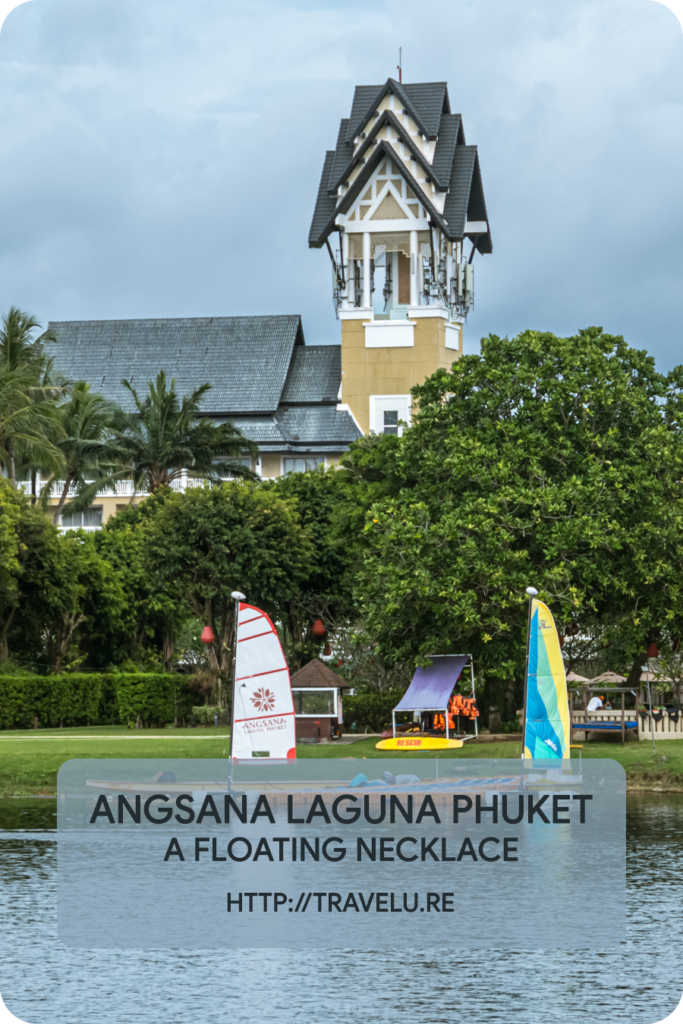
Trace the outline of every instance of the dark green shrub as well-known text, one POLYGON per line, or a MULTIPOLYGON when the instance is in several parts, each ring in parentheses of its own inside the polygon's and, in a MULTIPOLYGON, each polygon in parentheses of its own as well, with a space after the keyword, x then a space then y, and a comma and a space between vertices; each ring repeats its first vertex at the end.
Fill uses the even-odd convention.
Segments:
MULTIPOLYGON (((404 691, 400 690, 383 692, 367 692, 343 697, 344 728, 348 730, 355 722, 356 730, 363 733, 366 729, 371 732, 380 732, 391 725, 392 717, 392 709, 399 703, 404 691)), ((397 714, 397 723, 408 721, 413 717, 409 714, 397 714)))

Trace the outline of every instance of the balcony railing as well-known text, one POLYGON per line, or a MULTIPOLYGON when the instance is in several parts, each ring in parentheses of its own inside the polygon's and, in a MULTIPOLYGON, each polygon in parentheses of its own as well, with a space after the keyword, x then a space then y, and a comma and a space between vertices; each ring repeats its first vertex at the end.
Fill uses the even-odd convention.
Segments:
MULTIPOLYGON (((150 495, 146 490, 135 489, 132 480, 119 480, 97 492, 96 498, 115 497, 128 498, 137 497, 144 499, 150 495)), ((200 481, 188 477, 186 473, 182 473, 180 477, 171 482, 171 489, 176 492, 184 493, 188 487, 195 487, 200 485, 200 481)), ((51 500, 58 500, 62 493, 65 481, 55 481, 52 488, 51 500)), ((20 481, 17 486, 27 495, 31 494, 31 481, 20 481)), ((67 491, 67 500, 73 499, 78 494, 78 488, 72 484, 67 491)), ((39 493, 42 483, 38 483, 35 487, 39 493)), ((225 482, 233 478, 224 477, 225 482)))

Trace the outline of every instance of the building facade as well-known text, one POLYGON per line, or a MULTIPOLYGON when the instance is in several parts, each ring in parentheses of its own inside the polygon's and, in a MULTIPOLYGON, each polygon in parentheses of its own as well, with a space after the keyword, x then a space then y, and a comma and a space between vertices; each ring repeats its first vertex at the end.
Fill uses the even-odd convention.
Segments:
MULTIPOLYGON (((300 316, 270 316, 140 320, 53 322, 49 325, 56 335, 55 368, 71 380, 87 380, 92 389, 129 411, 134 411, 133 397, 121 381, 128 380, 141 396, 147 393, 147 384, 163 369, 169 383, 174 378, 179 395, 186 395, 207 381, 212 385, 202 406, 202 415, 216 421, 231 420, 247 438, 259 445, 256 459, 245 452, 244 462, 260 476, 268 478, 295 471, 333 465, 361 433, 350 412, 337 406, 341 375, 340 345, 306 345, 300 316)), ((115 512, 146 495, 133 492, 131 482, 121 481, 99 495, 92 509, 62 521, 64 526, 96 529, 115 512)), ((189 481, 181 477, 174 486, 182 491, 189 481)))

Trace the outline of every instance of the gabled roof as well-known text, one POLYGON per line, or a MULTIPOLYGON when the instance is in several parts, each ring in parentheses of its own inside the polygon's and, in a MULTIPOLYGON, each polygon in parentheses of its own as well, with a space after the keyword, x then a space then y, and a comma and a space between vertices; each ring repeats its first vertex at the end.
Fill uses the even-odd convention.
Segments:
POLYGON ((466 147, 461 115, 451 113, 446 82, 402 84, 390 78, 381 86, 358 86, 355 91, 350 118, 341 121, 335 152, 327 152, 309 239, 309 247, 322 247, 335 226, 337 215, 346 213, 357 199, 359 191, 366 186, 380 159, 388 153, 428 212, 431 221, 441 229, 447 238, 460 241, 465 237, 472 237, 481 253, 492 252, 490 230, 476 236, 464 230, 467 221, 487 221, 483 189, 476 147, 466 147), (378 134, 388 124, 439 192, 447 192, 443 214, 439 213, 422 183, 415 181, 410 170, 390 141, 377 139, 378 134), (436 141, 431 163, 423 154, 401 119, 391 110, 381 110, 379 118, 372 118, 385 95, 392 92, 412 118, 421 133, 436 141), (338 195, 338 188, 349 181, 353 171, 360 166, 360 170, 342 197, 338 195), (364 135, 354 154, 354 140, 364 135))
POLYGON ((201 407, 204 415, 273 412, 278 408, 295 347, 305 345, 300 315, 277 316, 58 322, 48 324, 58 337, 54 352, 56 370, 73 380, 87 380, 93 389, 130 411, 134 410, 133 398, 120 380, 127 379, 143 394, 147 394, 147 384, 163 369, 169 383, 174 377, 179 395, 185 396, 208 380, 213 384, 201 407))
POLYGON ((450 112, 446 82, 432 83, 403 84, 390 77, 385 84, 380 86, 356 86, 351 114, 346 134, 346 141, 352 143, 386 94, 391 91, 402 101, 403 109, 406 109, 421 130, 430 137, 436 137, 442 114, 450 112))
POLYGON ((416 180, 403 162, 398 158, 390 143, 382 139, 377 145, 372 147, 371 155, 364 164, 361 170, 344 196, 339 199, 332 214, 319 234, 317 243, 311 241, 309 234, 309 247, 322 246, 334 227, 337 214, 347 212, 355 202, 361 192, 363 192, 377 167, 387 156, 391 158, 401 174, 415 193, 419 196, 421 202, 435 223, 443 230, 447 237, 451 237, 446 219, 436 208, 431 199, 425 193, 420 183, 416 180))
POLYGON ((291 452, 295 454, 337 454, 362 435, 349 411, 336 408, 341 378, 341 345, 305 346, 300 316, 251 317, 59 322, 50 324, 58 339, 54 349, 55 368, 71 380, 87 380, 93 390, 134 412, 132 397, 120 380, 129 379, 143 398, 149 384, 163 368, 169 381, 174 378, 181 397, 208 381, 213 385, 202 404, 201 415, 231 421, 264 452, 291 452))
MULTIPOLYGON (((328 187, 329 193, 335 193, 339 185, 345 182, 355 165, 359 162, 365 162, 369 159, 368 152, 371 156, 376 147, 386 140, 374 141, 381 130, 386 125, 391 125, 396 131, 405 135, 404 143, 410 150, 412 156, 420 165, 431 179, 434 175, 433 168, 410 136, 406 135, 403 127, 393 111, 385 110, 379 117, 355 153, 352 146, 348 147, 348 163, 342 166, 340 161, 335 160, 334 171, 329 181, 328 187), (338 162, 341 167, 340 171, 336 174, 338 162)), ((398 165, 402 163, 391 146, 385 146, 385 150, 398 165)))

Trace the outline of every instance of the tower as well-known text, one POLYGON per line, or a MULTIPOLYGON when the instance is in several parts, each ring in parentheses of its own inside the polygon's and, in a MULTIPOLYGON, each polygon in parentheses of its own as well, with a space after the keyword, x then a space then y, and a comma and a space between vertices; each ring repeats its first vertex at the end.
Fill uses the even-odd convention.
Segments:
POLYGON ((410 422, 410 389, 441 367, 449 367, 462 353, 462 329, 474 295, 474 254, 490 254, 492 247, 476 146, 466 145, 461 115, 451 113, 446 83, 403 84, 390 78, 383 86, 356 86, 350 118, 341 120, 336 149, 326 153, 308 245, 327 248, 332 262, 335 305, 341 322, 342 378, 340 402, 349 408, 363 431, 400 433, 399 421, 410 422))

